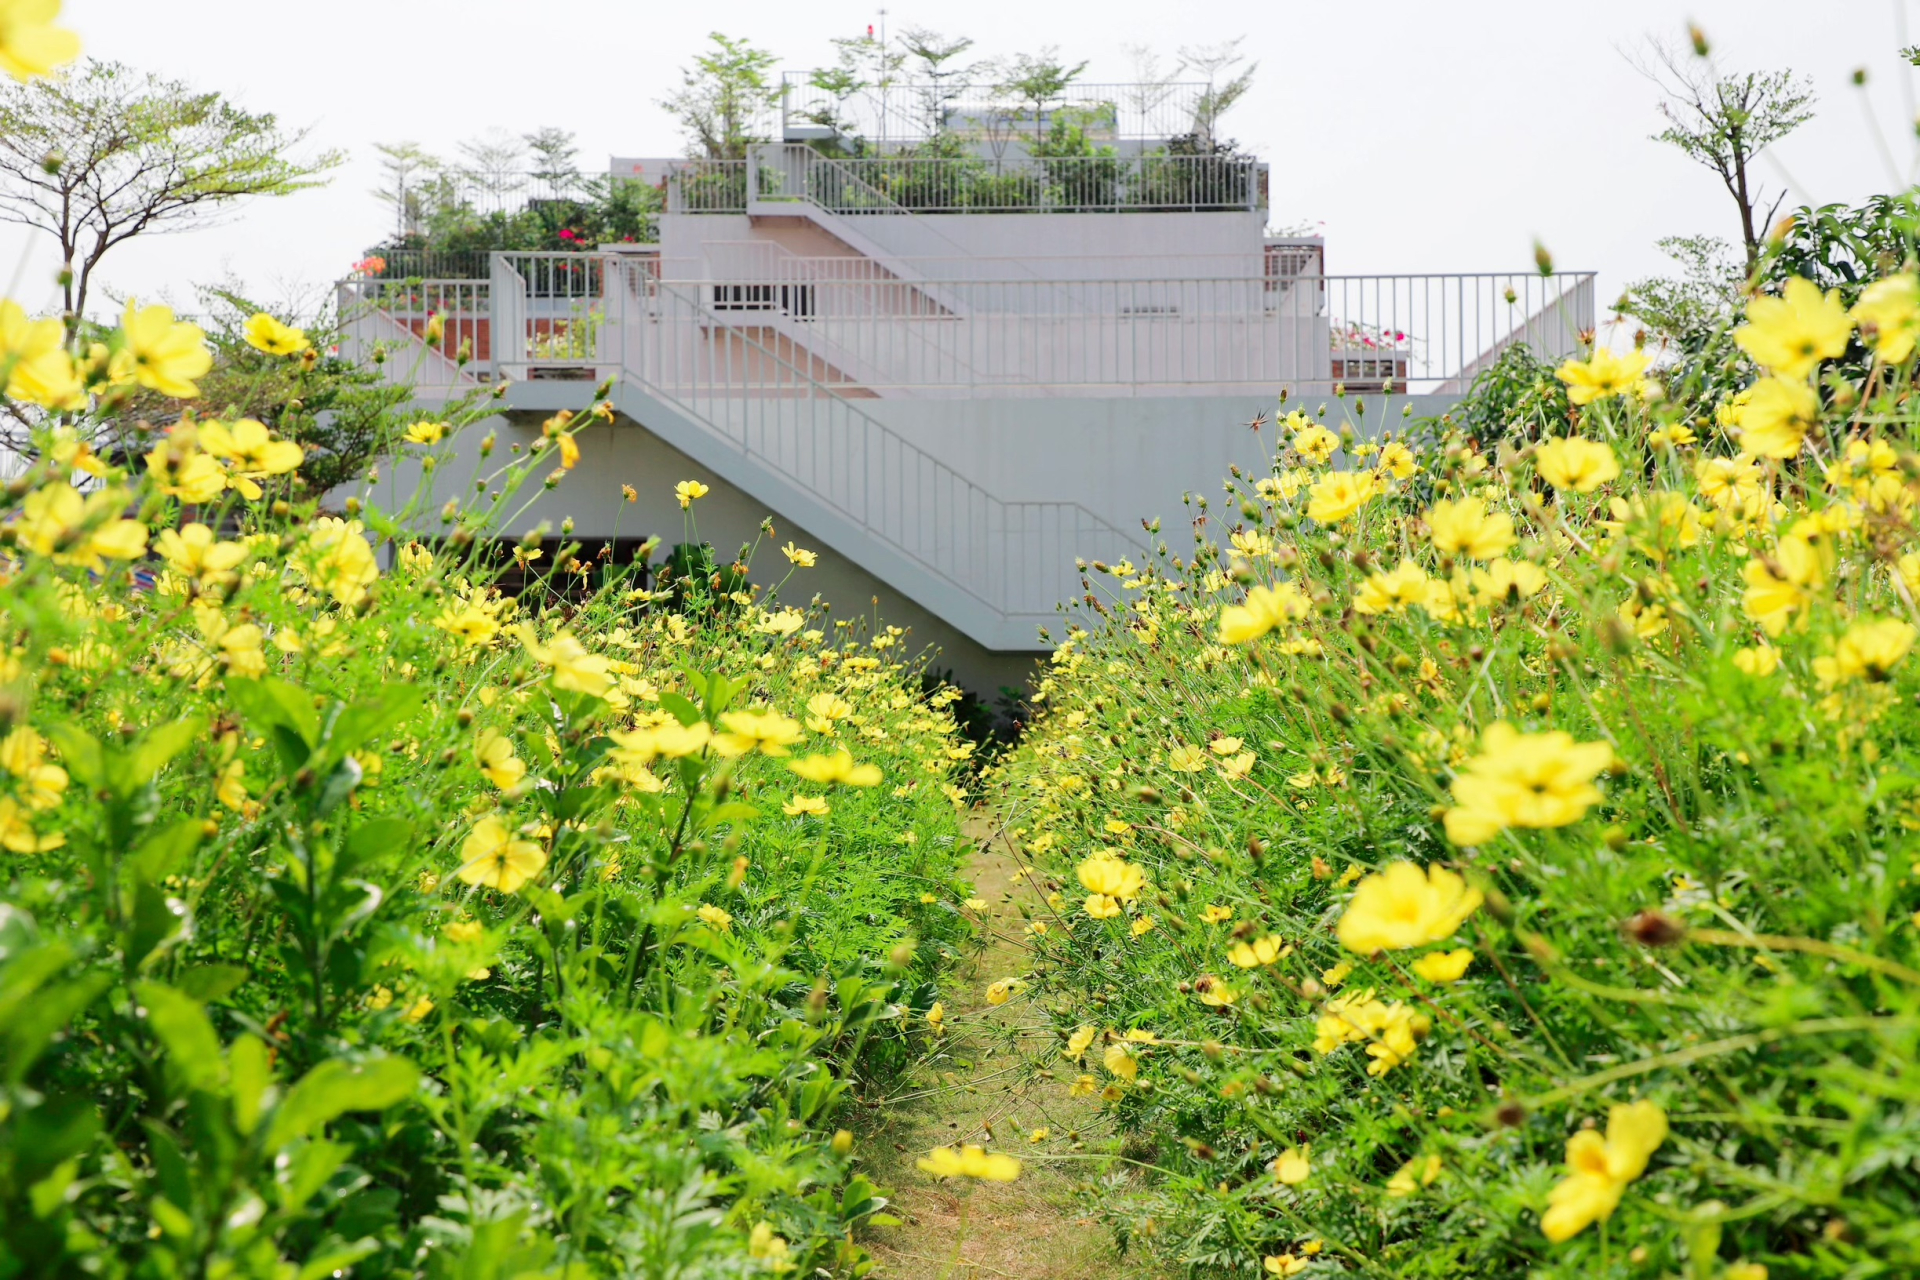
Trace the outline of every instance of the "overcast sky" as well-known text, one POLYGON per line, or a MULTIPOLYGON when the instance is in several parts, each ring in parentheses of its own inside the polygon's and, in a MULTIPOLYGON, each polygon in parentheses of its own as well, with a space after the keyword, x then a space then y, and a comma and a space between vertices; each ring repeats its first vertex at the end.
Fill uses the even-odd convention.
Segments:
MULTIPOLYGON (((92 53, 225 93, 244 106, 311 129, 311 147, 344 149, 351 157, 327 189, 245 206, 216 225, 118 248, 102 267, 107 291, 190 303, 193 285, 235 276, 268 301, 324 285, 380 238, 391 218, 370 193, 380 180, 374 143, 407 139, 439 151, 493 127, 520 133, 551 124, 577 133, 584 166, 614 155, 675 155, 681 143, 658 103, 711 29, 750 38, 798 69, 827 60, 832 36, 920 25, 974 37, 983 56, 1059 47, 1064 58, 1090 60, 1087 79, 1127 79, 1130 44, 1163 50, 1239 36, 1260 64, 1255 86, 1223 128, 1272 164, 1272 223, 1323 224, 1331 272, 1522 270, 1538 237, 1563 267, 1599 269, 1603 298, 1664 264, 1653 243, 1664 234, 1735 231, 1734 205, 1715 180, 1648 136, 1659 127, 1655 90, 1623 57, 1650 33, 1681 39, 1688 19, 1702 25, 1729 67, 1793 69, 1810 77, 1820 97, 1816 119, 1777 147, 1766 176, 1814 202, 1851 201, 1896 185, 1866 120, 1869 101, 1901 166, 1912 163, 1915 71, 1898 58, 1917 0, 1616 0, 1604 5, 1545 0, 1374 0, 1366 5, 1237 0, 1176 4, 1161 0, 978 0, 961 6, 903 2, 886 10, 838 0, 713 0, 699 5, 572 0, 563 5, 487 0, 338 0, 290 7, 249 0, 66 0, 65 17, 92 53), (1864 93, 1849 78, 1862 66, 1870 73, 1864 93)), ((27 256, 17 294, 29 307, 57 305, 52 253, 27 256)), ((22 259, 27 236, 0 225, 0 270, 22 259)))

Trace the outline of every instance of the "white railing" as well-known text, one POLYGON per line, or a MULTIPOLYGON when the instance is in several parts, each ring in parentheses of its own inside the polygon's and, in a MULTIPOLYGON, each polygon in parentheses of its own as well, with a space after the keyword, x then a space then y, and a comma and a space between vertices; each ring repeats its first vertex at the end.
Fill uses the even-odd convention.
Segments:
MULTIPOLYGON (((378 365, 391 380, 437 393, 469 388, 492 369, 498 357, 492 341, 500 326, 495 310, 495 294, 489 281, 466 279, 426 280, 359 279, 340 282, 335 293, 341 325, 343 358, 363 366, 378 365), (428 343, 428 334, 438 329, 438 341, 428 343)), ((498 296, 509 311, 516 303, 510 291, 498 296)))
POLYGON ((1042 140, 1055 123, 1071 124, 1095 142, 1138 140, 1159 142, 1205 129, 1205 83, 1115 84, 1072 83, 1042 105, 1021 98, 1014 89, 990 82, 898 83, 837 93, 816 83, 816 72, 784 72, 781 93, 783 138, 797 128, 823 128, 882 147, 914 144, 940 134, 989 145, 1042 140))
POLYGON ((836 214, 1101 212, 1106 211, 1215 211, 1259 209, 1262 197, 1259 162, 1240 157, 1149 155, 1131 157, 1005 158, 883 156, 854 158, 828 157, 805 146, 769 144, 750 148, 745 188, 759 202, 805 201, 836 214))

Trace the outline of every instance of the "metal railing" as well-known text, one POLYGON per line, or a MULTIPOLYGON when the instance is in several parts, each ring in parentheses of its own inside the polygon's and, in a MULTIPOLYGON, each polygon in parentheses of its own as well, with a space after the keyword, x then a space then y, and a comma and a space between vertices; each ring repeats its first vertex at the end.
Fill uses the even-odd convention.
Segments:
POLYGON ((1077 559, 1110 558, 1140 549, 1140 542, 1075 502, 1001 500, 860 408, 865 391, 784 335, 728 310, 695 285, 661 281, 647 263, 606 258, 598 274, 570 270, 567 255, 503 254, 495 258, 494 291, 499 296, 517 279, 524 311, 499 338, 501 372, 522 377, 544 364, 580 365, 620 376, 726 440, 740 453, 801 488, 878 541, 959 589, 1002 618, 1046 615, 1075 591, 1077 559))
POLYGON ((760 201, 804 200, 836 214, 1216 211, 1257 209, 1260 203, 1259 162, 1247 158, 1155 155, 1132 157, 1008 158, 996 161, 969 157, 925 158, 903 156, 833 159, 804 146, 771 144, 752 148, 748 184, 760 201))
POLYGON ((748 175, 747 160, 689 160, 675 163, 667 172, 667 212, 672 213, 744 213, 747 209, 748 175))
POLYGON ((391 381, 438 392, 472 387, 498 361, 493 339, 498 326, 491 281, 470 279, 402 280, 360 278, 341 282, 336 288, 336 302, 341 322, 343 358, 360 365, 381 367, 391 381), (434 344, 427 341, 438 320, 439 338, 434 344))
POLYGON ((990 143, 1042 139, 1056 122, 1071 123, 1095 141, 1149 140, 1160 141, 1205 129, 1205 83, 1072 84, 1039 105, 1005 85, 954 79, 941 84, 907 83, 863 87, 841 94, 818 84, 814 72, 785 72, 782 79, 781 112, 783 131, 799 126, 829 127, 842 136, 861 138, 876 146, 911 144, 941 134, 990 143))

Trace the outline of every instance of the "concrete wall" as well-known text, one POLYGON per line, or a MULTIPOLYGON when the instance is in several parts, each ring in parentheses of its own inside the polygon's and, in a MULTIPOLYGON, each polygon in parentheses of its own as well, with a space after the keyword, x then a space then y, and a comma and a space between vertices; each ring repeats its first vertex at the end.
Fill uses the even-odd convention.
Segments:
MULTIPOLYGON (((1024 687, 1042 648, 1036 636, 1031 651, 990 652, 775 511, 771 513, 715 472, 700 466, 633 421, 619 419, 614 425, 589 427, 578 435, 583 460, 554 491, 542 491, 539 478, 558 464, 549 460, 521 490, 522 497, 539 495, 501 534, 516 538, 545 520, 553 528, 546 547, 557 548, 561 523, 571 515, 578 537, 661 537, 657 562, 673 544, 686 540, 688 524, 672 493, 678 480, 705 482, 712 491, 696 503, 692 515, 698 538, 711 544, 722 561, 758 538, 750 578, 766 588, 787 577, 788 563, 778 549, 789 541, 818 553, 819 563, 812 569, 794 570, 780 594, 787 603, 802 607, 817 594, 838 618, 860 617, 907 629, 906 652, 938 649, 933 666, 952 669, 957 682, 991 700, 1000 687, 1024 687), (763 537, 758 526, 768 516, 774 517, 775 537, 763 537), (639 500, 627 504, 620 485, 633 485, 639 500)), ((513 413, 467 427, 430 480, 415 459, 388 460, 371 499, 384 510, 397 511, 418 495, 427 517, 417 523, 424 534, 439 531, 438 506, 451 497, 474 502, 473 478, 508 457, 511 444, 530 445, 538 439, 541 414, 513 413), (479 442, 490 430, 498 434, 496 451, 487 464, 478 459, 479 442)))

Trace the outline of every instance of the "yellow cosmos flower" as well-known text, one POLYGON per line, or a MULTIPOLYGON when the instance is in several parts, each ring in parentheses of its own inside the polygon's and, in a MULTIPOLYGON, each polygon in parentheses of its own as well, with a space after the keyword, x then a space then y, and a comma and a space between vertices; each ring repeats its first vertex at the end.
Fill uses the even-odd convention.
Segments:
POLYGON ((1736 458, 1701 458, 1695 464, 1694 473, 1701 495, 1723 512, 1744 514, 1751 518, 1759 513, 1765 482, 1764 475, 1759 465, 1751 456, 1743 455, 1736 458))
POLYGON ((1306 460, 1316 465, 1324 465, 1341 445, 1338 435, 1322 426, 1317 424, 1307 426, 1297 432, 1293 438, 1293 448, 1306 460))
POLYGON ((1390 1196, 1400 1198, 1412 1195, 1419 1189, 1429 1186, 1438 1179, 1443 1169, 1442 1158, 1436 1154, 1423 1157, 1416 1157, 1405 1164, 1388 1180, 1387 1189, 1390 1196))
POLYGON ((1297 1147, 1288 1147, 1272 1163, 1271 1168, 1278 1182, 1287 1185, 1300 1185, 1308 1180, 1311 1170, 1310 1156, 1311 1148, 1310 1144, 1297 1147))
POLYGON ((1083 1060, 1086 1050, 1091 1046, 1097 1035, 1095 1028, 1090 1025, 1081 1025, 1069 1037, 1065 1051, 1067 1057, 1075 1061, 1083 1060))
POLYGON ((1424 871, 1413 862, 1401 861, 1361 880, 1337 927, 1337 937, 1348 950, 1364 955, 1419 946, 1451 937, 1484 900, 1480 890, 1470 887, 1460 875, 1436 863, 1424 871))
POLYGON ((1013 997, 1025 989, 1026 983, 1016 977, 999 980, 989 985, 986 992, 986 1000, 990 1006, 1003 1006, 1013 997))
POLYGON ((1636 348, 1623 356, 1605 348, 1598 348, 1587 361, 1568 359, 1556 372, 1556 377, 1567 385, 1569 402, 1578 406, 1617 396, 1642 393, 1646 385, 1643 375, 1651 360, 1644 351, 1636 348))
POLYGON ((683 481, 676 484, 674 492, 679 505, 684 510, 689 509, 693 502, 707 495, 710 491, 708 486, 698 481, 683 481))
POLYGON ((304 575, 311 587, 350 607, 357 606, 366 599, 368 589, 379 577, 379 568, 360 521, 320 516, 309 525, 303 544, 291 562, 304 575))
POLYGON ((1203 922, 1208 924, 1219 923, 1231 920, 1234 914, 1234 909, 1230 906, 1215 904, 1210 904, 1203 909, 1201 918, 1203 922))
POLYGON ((228 479, 225 469, 213 458, 199 449, 192 429, 177 428, 145 455, 147 467, 161 493, 193 505, 208 503, 219 497, 227 489, 228 479))
POLYGON ((311 345, 303 330, 285 324, 267 313, 259 312, 251 316, 243 327, 243 336, 248 345, 267 354, 279 356, 290 356, 309 349, 311 345))
POLYGON ((409 425, 402 436, 406 442, 428 446, 435 445, 445 438, 450 428, 448 423, 422 420, 409 425))
MULTIPOLYGON (((6 375, 0 382, 0 395, 53 409, 77 409, 85 406, 84 385, 65 346, 65 325, 57 318, 31 319, 16 302, 0 299, 0 371, 6 375)), ((0 16, 0 50, 4 49, 4 18, 0 16)))
POLYGON ((118 516, 128 499, 125 490, 101 489, 84 497, 63 479, 46 483, 26 496, 14 528, 17 544, 36 554, 95 572, 102 571, 104 559, 134 560, 146 553, 147 531, 145 524, 118 516))
POLYGON ((1652 1154, 1663 1144, 1669 1130, 1666 1115, 1656 1103, 1644 1101, 1611 1107, 1605 1137, 1593 1130, 1581 1130, 1569 1140, 1566 1150, 1568 1174, 1549 1194, 1549 1208, 1540 1221, 1543 1232, 1554 1244, 1572 1238, 1594 1222, 1608 1220, 1617 1207, 1626 1186, 1643 1174, 1652 1154))
POLYGON ((1089 891, 1083 907, 1087 915, 1097 919, 1112 918, 1122 913, 1122 904, 1134 901, 1145 886, 1145 874, 1139 867, 1109 854, 1099 854, 1082 861, 1075 870, 1080 884, 1089 891))
POLYGON ((1424 604, 1429 592, 1429 578, 1423 569, 1410 558, 1403 558, 1398 567, 1389 572, 1371 574, 1356 592, 1353 605, 1355 612, 1372 615, 1404 612, 1407 607, 1424 604))
POLYGON ((1826 565, 1821 552, 1806 538, 1788 534, 1777 539, 1771 555, 1756 555, 1748 559, 1741 569, 1744 582, 1743 609, 1771 637, 1781 636, 1795 614, 1810 608, 1816 592, 1825 585, 1826 565))
POLYGON ((578 465, 582 453, 573 433, 567 433, 556 437, 562 469, 570 471, 578 465))
POLYGON ((1736 668, 1751 678, 1761 679, 1769 676, 1777 670, 1780 662, 1780 650, 1771 644, 1740 648, 1733 654, 1733 661, 1736 668))
POLYGON ((531 629, 523 624, 520 631, 523 644, 536 661, 550 668, 554 688, 602 698, 613 685, 608 658, 590 653, 569 631, 559 631, 547 645, 538 644, 531 629))
POLYGON ((817 554, 813 551, 796 547, 790 540, 782 549, 782 553, 793 566, 801 568, 810 568, 815 566, 817 562, 817 554))
POLYGON ((1920 329, 1920 278, 1912 273, 1900 273, 1874 282, 1864 290, 1850 313, 1851 318, 1859 325, 1863 339, 1872 347, 1879 359, 1888 364, 1902 364, 1912 356, 1920 329))
POLYGON ((1284 944, 1279 937, 1268 935, 1251 942, 1236 943, 1229 951, 1228 960, 1238 968, 1247 969, 1271 965, 1277 962, 1283 952, 1284 944))
POLYGON ((513 788, 525 777, 527 770, 525 763, 516 756, 513 742, 495 728, 481 730, 475 741, 475 756, 482 773, 498 788, 503 791, 513 788))
POLYGON ((1419 471, 1419 466, 1413 453, 1407 446, 1397 441, 1390 441, 1383 446, 1376 463, 1377 470, 1398 480, 1406 480, 1419 471))
POLYGON ((1474 953, 1468 949, 1458 949, 1454 951, 1429 953, 1413 963, 1410 967, 1415 974, 1425 980, 1438 984, 1445 984, 1457 981, 1463 976, 1471 964, 1474 953))
POLYGON ((1547 584, 1546 573, 1531 561, 1503 559, 1492 560, 1484 570, 1475 566, 1468 578, 1474 597, 1484 603, 1490 604, 1515 602, 1532 597, 1544 589, 1547 584))
POLYGON ((198 325, 176 321, 172 308, 159 305, 141 308, 130 298, 122 317, 122 334, 131 362, 136 382, 169 398, 193 398, 199 394, 195 380, 212 369, 212 354, 205 344, 204 332, 198 325))
POLYGON ((1374 495, 1377 489, 1376 473, 1365 471, 1338 471, 1330 474, 1313 484, 1309 492, 1308 517, 1322 524, 1334 524, 1342 522, 1356 514, 1374 495))
POLYGON ((516 837, 499 816, 490 815, 477 822, 463 843, 461 851, 462 864, 457 873, 459 879, 468 884, 486 886, 508 894, 515 893, 545 866, 548 857, 538 843, 516 837))
POLYGON ((1568 733, 1523 734, 1502 720, 1489 727, 1483 737, 1480 754, 1464 764, 1451 785, 1455 804, 1444 816, 1447 836, 1455 845, 1480 845, 1508 827, 1553 828, 1575 822, 1604 797, 1592 781, 1613 762, 1613 749, 1605 742, 1577 743, 1568 733))
POLYGON ((1539 475, 1557 490, 1586 494, 1620 476, 1620 466, 1611 448, 1600 442, 1569 437, 1546 440, 1535 452, 1535 464, 1539 475))
POLYGON ((1734 341, 1757 362, 1783 378, 1805 380, 1821 360, 1844 355, 1853 326, 1836 289, 1823 294, 1816 285, 1800 277, 1789 278, 1780 297, 1758 296, 1747 304, 1748 322, 1734 330, 1734 341))
POLYGON ((1816 658, 1812 664, 1814 673, 1824 689, 1846 681, 1859 680, 1876 683, 1887 681, 1892 670, 1909 652, 1917 635, 1913 625, 1896 619, 1856 621, 1839 639, 1832 654, 1816 658))
POLYGON ((823 798, 794 794, 782 806, 782 812, 791 817, 803 816, 826 817, 830 810, 828 802, 823 798))
POLYGON ((964 1145, 958 1150, 948 1147, 933 1148, 927 1157, 916 1162, 919 1169, 935 1177, 944 1179, 961 1178, 1007 1182, 1017 1180, 1023 1167, 1017 1158, 997 1153, 989 1153, 979 1146, 964 1145))
POLYGON ((787 769, 804 779, 822 785, 839 784, 860 787, 876 787, 882 780, 882 772, 878 766, 870 764, 856 764, 848 751, 843 749, 830 755, 813 755, 789 761, 787 769))
POLYGON ((230 468, 229 485, 250 500, 258 500, 263 492, 255 481, 260 478, 288 473, 296 469, 303 459, 303 448, 295 442, 273 439, 266 425, 252 419, 241 419, 232 423, 210 421, 200 425, 197 435, 198 443, 207 453, 228 463, 230 468))
POLYGON ((1515 541, 1512 518, 1504 512, 1489 512, 1481 499, 1471 498, 1455 501, 1443 500, 1435 503, 1424 515, 1435 549, 1447 555, 1460 555, 1473 560, 1490 560, 1503 554, 1515 541))
POLYGON ((1107 1046, 1102 1055, 1102 1064, 1108 1073, 1123 1080, 1131 1081, 1137 1078, 1139 1068, 1134 1049, 1127 1042, 1115 1042, 1107 1046))
POLYGON ((64 846, 67 841, 63 833, 54 832, 43 835, 35 831, 31 821, 31 809, 10 797, 0 797, 0 847, 18 854, 32 854, 50 851, 64 846))
POLYGON ((787 748, 804 740, 804 728, 799 722, 770 708, 765 710, 730 712, 721 717, 722 726, 727 732, 714 736, 714 746, 722 755, 737 756, 756 750, 765 755, 783 757, 788 754, 787 748))
POLYGON ((1306 1270, 1309 1264, 1306 1259, 1298 1257, 1291 1253, 1278 1254, 1263 1257, 1263 1269, 1269 1276, 1284 1277, 1297 1275, 1306 1270))
POLYGON ((1247 643, 1306 615, 1311 607, 1310 601, 1290 583, 1283 583, 1276 587, 1255 586, 1250 589, 1244 605, 1224 607, 1220 613, 1219 638, 1223 644, 1242 644, 1247 643))
POLYGON ((49 75, 58 67, 79 57, 81 46, 78 36, 71 31, 52 25, 60 12, 60 0, 0 0, 0 69, 21 83, 49 75))
POLYGON ((154 547, 173 571, 204 586, 210 586, 232 578, 234 570, 251 557, 252 551, 244 542, 220 541, 207 525, 189 521, 178 529, 163 529, 155 540, 154 547))
POLYGON ((432 625, 452 636, 466 646, 483 646, 491 642, 501 629, 498 621, 492 613, 480 607, 470 605, 463 608, 449 608, 432 620, 432 625))
POLYGON ((719 907, 704 903, 696 911, 696 917, 711 928, 720 932, 732 932, 733 918, 730 913, 719 907))
POLYGON ((1762 378, 1749 389, 1746 400, 1737 413, 1738 440, 1741 448, 1752 455, 1781 459, 1793 458, 1801 451, 1807 435, 1818 423, 1819 401, 1816 392, 1804 384, 1776 377, 1762 378))

